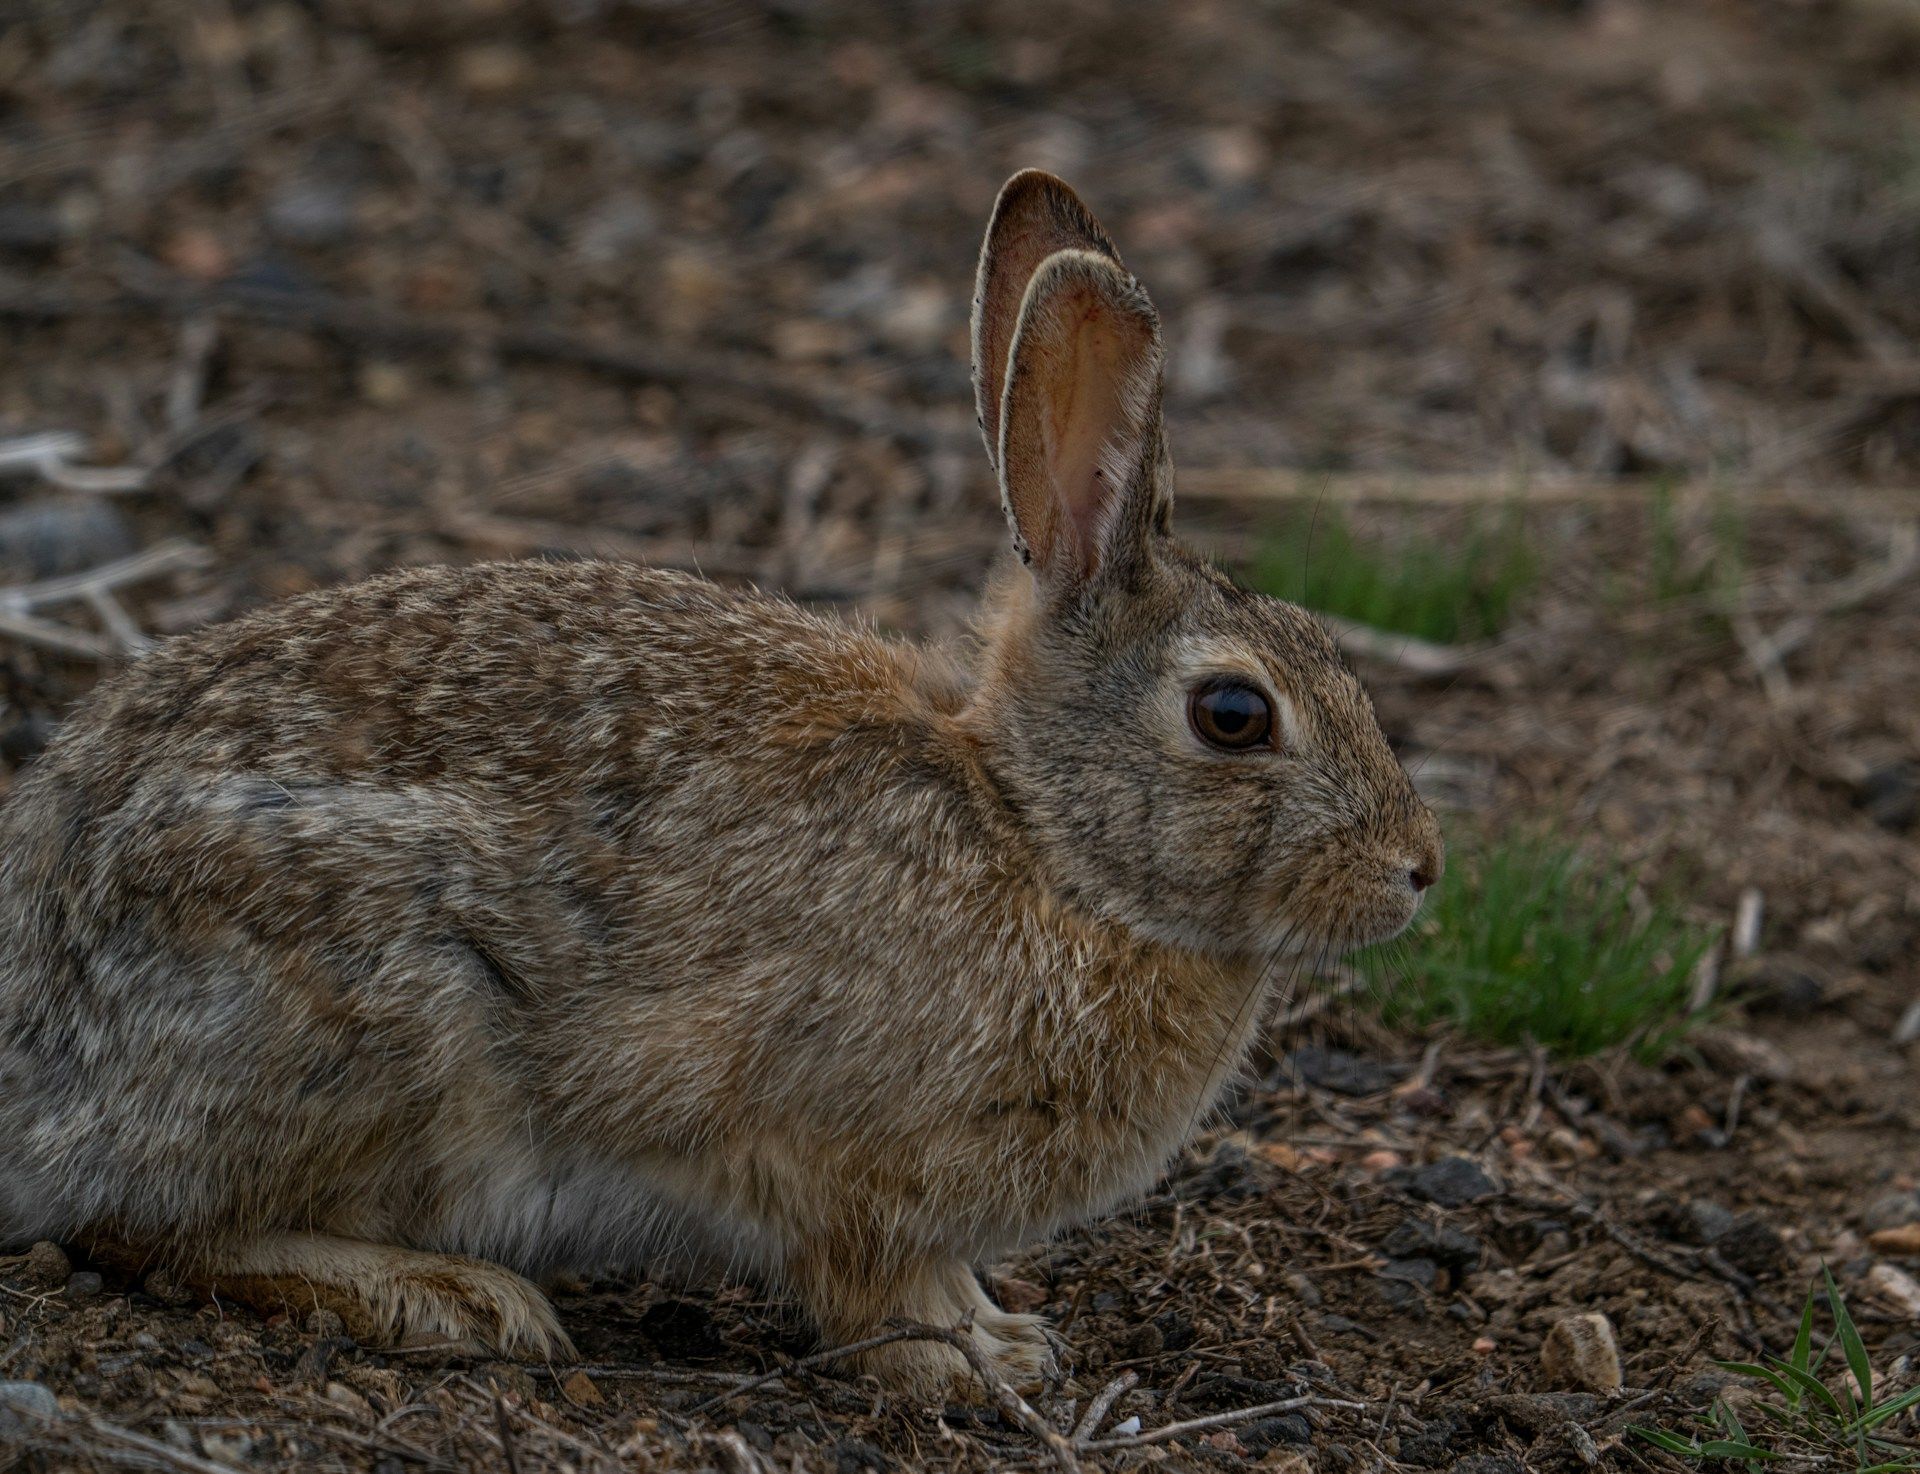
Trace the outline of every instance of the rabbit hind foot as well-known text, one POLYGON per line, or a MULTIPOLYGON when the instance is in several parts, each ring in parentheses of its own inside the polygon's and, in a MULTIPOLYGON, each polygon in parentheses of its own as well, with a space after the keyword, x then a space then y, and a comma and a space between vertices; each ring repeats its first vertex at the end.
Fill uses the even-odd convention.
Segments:
POLYGON ((320 1308, 337 1313, 354 1339, 374 1344, 421 1346, 445 1344, 449 1352, 535 1360, 572 1360, 576 1354, 549 1300, 531 1282, 496 1264, 464 1256, 407 1249, 316 1233, 271 1234, 230 1246, 203 1263, 189 1281, 208 1292, 237 1300, 265 1313, 287 1311, 298 1317, 320 1308))

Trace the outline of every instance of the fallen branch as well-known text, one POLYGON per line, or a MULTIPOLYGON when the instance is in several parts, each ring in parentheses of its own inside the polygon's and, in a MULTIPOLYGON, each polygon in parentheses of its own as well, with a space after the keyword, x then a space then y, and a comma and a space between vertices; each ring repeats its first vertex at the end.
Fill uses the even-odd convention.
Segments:
POLYGON ((121 286, 110 292, 91 294, 0 275, 0 317, 43 321, 140 316, 195 320, 238 319, 321 334, 360 348, 395 354, 449 355, 477 351, 508 360, 557 362, 627 380, 678 388, 700 385, 813 421, 918 447, 977 445, 977 433, 957 420, 903 409, 874 397, 744 356, 675 348, 657 342, 599 341, 558 328, 525 324, 509 325, 409 314, 320 292, 290 291, 230 284, 199 288, 168 280, 121 286))
POLYGON ((1138 1372, 1128 1370, 1108 1383, 1092 1401, 1073 1433, 1073 1441, 1076 1447, 1084 1446, 1097 1432, 1119 1398, 1139 1383, 1138 1372))
POLYGON ((938 1335, 916 1326, 902 1326, 876 1336, 811 1354, 774 1371, 744 1379, 736 1386, 696 1405, 688 1411, 687 1416, 698 1416, 720 1407, 733 1398, 780 1380, 790 1373, 804 1371, 890 1344, 912 1340, 939 1339, 938 1335))
POLYGON ((1490 646, 1458 647, 1439 645, 1411 636, 1383 630, 1322 612, 1319 617, 1343 652, 1357 657, 1394 665, 1414 675, 1429 679, 1444 679, 1460 673, 1486 658, 1490 646))
POLYGON ((87 1414, 66 1412, 48 1413, 16 1402, 6 1405, 6 1416, 21 1420, 21 1426, 8 1431, 26 1447, 38 1446, 50 1451, 73 1454, 111 1464, 130 1464, 187 1474, 241 1474, 233 1465, 217 1462, 87 1414), (43 1436, 36 1437, 34 1430, 46 1430, 43 1436))
POLYGON ((150 473, 142 467, 80 467, 71 463, 87 449, 85 438, 69 432, 41 432, 0 441, 0 473, 33 473, 60 489, 86 493, 119 493, 146 489, 150 473))
POLYGON ((990 1363, 973 1335, 969 1317, 960 1327, 945 1329, 915 1324, 904 1324, 899 1328, 912 1331, 918 1338, 946 1343, 962 1355, 1002 1410, 1046 1447, 1063 1474, 1079 1474, 1079 1464, 1073 1443, 1042 1417, 990 1363))
MULTIPOLYGON (((1182 500, 1205 502, 1281 503, 1322 502, 1339 505, 1576 507, 1643 506, 1674 493, 1671 487, 1652 481, 1572 477, 1554 473, 1520 474, 1499 471, 1459 474, 1381 473, 1332 473, 1288 468, 1254 467, 1246 468, 1182 468, 1175 491, 1182 500)), ((1880 521, 1911 518, 1920 488, 1849 488, 1756 485, 1726 487, 1724 495, 1745 509, 1795 512, 1827 519, 1838 516, 1880 521)))
POLYGON ((1084 1452, 1105 1452, 1153 1445, 1192 1434, 1229 1427, 1256 1419, 1313 1407, 1368 1411, 1370 1406, 1363 1402, 1326 1398, 1315 1395, 1302 1395, 1295 1397, 1186 1420, 1137 1434, 1087 1442, 1079 1446, 1084 1452))
POLYGON ((152 643, 112 595, 116 589, 172 571, 202 564, 207 550, 183 540, 172 540, 131 556, 81 572, 0 589, 0 634, 79 658, 104 661, 144 651, 152 643), (38 609, 71 601, 86 601, 106 627, 112 641, 37 616, 38 609))

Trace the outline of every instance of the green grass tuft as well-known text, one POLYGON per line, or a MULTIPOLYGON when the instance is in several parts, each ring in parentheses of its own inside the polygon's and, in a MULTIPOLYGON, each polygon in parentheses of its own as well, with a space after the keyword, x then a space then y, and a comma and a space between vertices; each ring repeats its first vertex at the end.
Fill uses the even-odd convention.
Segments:
POLYGON ((1690 923, 1668 895, 1645 895, 1627 871, 1549 838, 1523 837, 1456 845, 1447 871, 1408 937, 1355 957, 1379 991, 1389 1017, 1420 1023, 1449 1019, 1468 1031, 1501 1043, 1536 1042, 1561 1055, 1577 1056, 1625 1044, 1649 1059, 1667 1052, 1685 1030, 1693 973, 1715 938, 1715 931, 1690 923))
POLYGON ((1716 1399, 1695 1429, 1683 1432, 1634 1426, 1630 1431, 1646 1442, 1690 1463, 1727 1463, 1756 1474, 1764 1465, 1782 1463, 1863 1474, 1912 1474, 1920 1469, 1920 1449, 1907 1429, 1902 1437, 1893 1436, 1902 1420, 1910 1424, 1920 1400, 1920 1386, 1891 1395, 1874 1399, 1874 1379, 1865 1346, 1830 1272, 1823 1267, 1821 1279, 1809 1290, 1793 1347, 1786 1357, 1766 1353, 1762 1363, 1719 1362, 1752 1384, 1755 1397, 1740 1404, 1752 1423, 1745 1423, 1727 1399, 1716 1399), (1824 1302, 1834 1328, 1818 1351, 1814 1350, 1816 1306, 1824 1302), (1848 1377, 1823 1371, 1836 1344, 1848 1377))
POLYGON ((1325 613, 1442 644, 1489 638, 1506 626, 1514 603, 1536 583, 1539 570, 1516 507, 1495 520, 1478 519, 1458 538, 1445 540, 1411 537, 1384 546, 1359 539, 1337 507, 1295 512, 1273 535, 1255 559, 1250 577, 1260 590, 1325 613))

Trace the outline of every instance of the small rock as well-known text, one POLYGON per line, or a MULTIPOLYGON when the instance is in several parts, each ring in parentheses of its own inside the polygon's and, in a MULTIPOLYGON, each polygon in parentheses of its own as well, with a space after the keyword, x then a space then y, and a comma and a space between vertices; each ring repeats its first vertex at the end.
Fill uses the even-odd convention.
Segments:
POLYGON ((1142 1425, 1139 1415, 1133 1415, 1112 1426, 1107 1436, 1116 1437, 1127 1437, 1140 1433, 1142 1425))
POLYGON ((1866 1286, 1871 1293, 1889 1304, 1910 1321, 1920 1318, 1920 1283, 1905 1271, 1891 1264, 1879 1263, 1870 1268, 1865 1278, 1866 1286))
POLYGON ((371 1405, 361 1394, 340 1382, 328 1382, 324 1394, 328 1401, 361 1419, 371 1419, 373 1414, 371 1405))
POLYGON ((1861 780, 1857 792, 1858 805, 1878 826, 1894 832, 1904 832, 1913 828, 1920 819, 1920 763, 1897 761, 1877 766, 1861 780))
POLYGON ((1868 1246, 1879 1253, 1901 1256, 1920 1256, 1920 1221, 1872 1232, 1867 1239, 1868 1246))
POLYGON ((1470 1273, 1479 1267, 1483 1253, 1482 1243, 1475 1237, 1445 1224, 1436 1225, 1419 1218, 1407 1217, 1381 1243, 1381 1252, 1395 1260, 1422 1258, 1432 1260, 1458 1275, 1470 1273))
POLYGON ((112 504, 97 497, 85 501, 53 500, 34 501, 0 512, 0 571, 11 577, 25 579, 51 577, 74 572, 133 553, 138 543, 131 526, 112 504))
POLYGON ((1193 1345, 1198 1333, 1192 1321, 1178 1310, 1168 1310, 1155 1317, 1150 1324, 1159 1331, 1162 1347, 1169 1351, 1181 1351, 1193 1345))
POLYGON ((1239 1430, 1240 1442, 1249 1453, 1258 1456, 1279 1445, 1308 1446, 1311 1442, 1312 1430, 1306 1419, 1298 1415, 1291 1414, 1258 1420, 1244 1425, 1239 1430))
POLYGON ((604 1403, 604 1396, 585 1371, 575 1371, 562 1382, 561 1389, 564 1395, 577 1406, 598 1406, 604 1403))
POLYGON ((521 48, 505 44, 473 45, 455 58, 455 74, 461 86, 473 93, 490 96, 500 96, 512 92, 526 83, 531 75, 531 66, 521 48))
POLYGON ((858 1438, 848 1437, 835 1442, 828 1450, 839 1474, 860 1474, 869 1470, 887 1471, 894 1467, 892 1460, 876 1446, 858 1438))
POLYGON ((1403 1169, 1386 1175, 1388 1184, 1444 1208, 1454 1208, 1497 1195, 1502 1189, 1478 1164, 1464 1157, 1449 1157, 1420 1167, 1403 1169))
POLYGON ((1746 1214, 1736 1218, 1727 1231, 1713 1245, 1727 1262, 1743 1272, 1757 1276, 1764 1275, 1778 1269, 1786 1259, 1786 1249, 1779 1232, 1756 1215, 1746 1214))
POLYGON ((1311 1046, 1290 1052, 1276 1073, 1280 1082, 1297 1080, 1344 1095, 1361 1096, 1376 1094, 1391 1088, 1398 1080, 1401 1072, 1379 1061, 1364 1058, 1345 1051, 1311 1046))
POLYGON ((65 1284, 72 1271, 70 1261, 62 1249, 52 1242, 43 1240, 32 1244, 26 1255, 25 1268, 33 1283, 43 1287, 65 1284))
POLYGON ((10 1424, 17 1427, 24 1422, 40 1422, 61 1416, 56 1394, 38 1382, 23 1381, 0 1381, 0 1432, 4 1432, 10 1424))
POLYGON ((1433 1289, 1439 1280, 1440 1266, 1431 1258, 1412 1258, 1400 1260, 1391 1260, 1384 1264, 1378 1272, 1383 1279, 1395 1280, 1427 1289, 1433 1289))
POLYGON ((104 1283, 101 1275, 92 1271, 79 1271, 70 1275, 65 1285, 65 1294, 69 1299, 78 1300, 91 1298, 101 1293, 104 1283))
POLYGON ((1827 981, 1823 975, 1801 959, 1785 954, 1754 958, 1729 970, 1728 989, 1738 992, 1751 1012, 1797 1014, 1820 1008, 1827 1002, 1827 981))
POLYGON ((265 219, 268 232, 279 242, 300 247, 323 248, 341 245, 351 238, 355 225, 356 200, 354 190, 340 183, 323 179, 296 179, 276 189, 265 203, 265 219))
POLYGON ((1879 1197, 1862 1212, 1860 1221, 1863 1229, 1871 1233, 1920 1221, 1920 1191, 1902 1191, 1879 1197))
POLYGON ((1371 1174, 1380 1174, 1403 1166, 1403 1160, 1399 1153, 1385 1149, 1379 1149, 1368 1153, 1360 1159, 1359 1166, 1365 1171, 1371 1174))
POLYGON ((347 1334, 344 1320, 336 1311, 323 1307, 317 1307, 305 1318, 304 1329, 308 1335, 318 1338, 342 1338, 347 1334))
POLYGON ((189 1287, 172 1271, 163 1267, 155 1269, 146 1275, 142 1287, 147 1295, 167 1306, 178 1308, 191 1304, 198 1298, 193 1290, 189 1287))
POLYGON ((200 282, 213 282, 225 276, 233 269, 232 257, 218 236, 211 231, 200 227, 186 227, 174 233, 162 245, 160 254, 165 263, 184 276, 200 282))
POLYGON ((402 404, 413 394, 413 377, 404 366, 384 360, 371 360, 362 365, 358 377, 358 387, 362 398, 372 405, 382 408, 391 408, 402 404))
POLYGON ((29 205, 0 206, 0 253, 30 260, 43 261, 56 255, 71 233, 65 221, 56 212, 29 205))
POLYGON ((1716 1244, 1733 1231, 1738 1220, 1730 1210, 1709 1200, 1693 1199, 1686 1204, 1681 1212, 1680 1225, 1690 1242, 1701 1245, 1716 1244))
POLYGON ((1552 1385, 1601 1393, 1617 1390, 1624 1383, 1615 1333, 1608 1317, 1597 1312, 1568 1316, 1552 1325, 1543 1343, 1541 1361, 1544 1374, 1552 1385))
POLYGON ((1031 1281, 1008 1275, 993 1276, 991 1283, 995 1297, 1004 1310, 1017 1314, 1036 1312, 1047 1303, 1049 1297, 1045 1288, 1031 1281))

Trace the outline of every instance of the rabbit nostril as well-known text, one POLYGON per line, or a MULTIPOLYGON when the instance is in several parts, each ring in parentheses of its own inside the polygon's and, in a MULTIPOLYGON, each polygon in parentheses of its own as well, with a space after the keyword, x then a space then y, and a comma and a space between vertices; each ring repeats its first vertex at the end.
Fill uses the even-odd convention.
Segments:
POLYGON ((1408 875, 1409 882, 1416 893, 1423 892, 1433 884, 1435 878, 1430 868, 1424 865, 1416 865, 1409 870, 1408 875))

